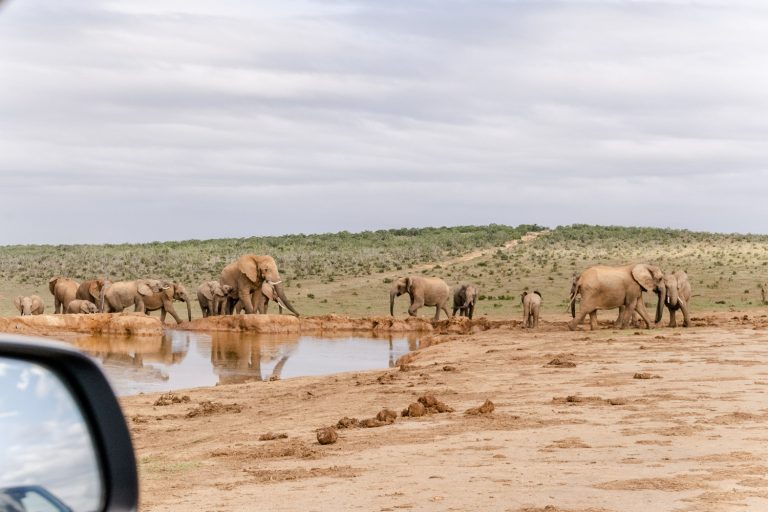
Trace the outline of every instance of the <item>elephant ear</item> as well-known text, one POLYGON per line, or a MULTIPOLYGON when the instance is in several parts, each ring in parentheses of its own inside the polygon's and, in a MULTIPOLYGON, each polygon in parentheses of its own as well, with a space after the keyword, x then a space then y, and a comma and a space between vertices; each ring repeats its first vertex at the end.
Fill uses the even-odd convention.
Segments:
POLYGON ((206 285, 201 288, 201 292, 204 297, 208 300, 213 300, 214 298, 214 294, 213 287, 211 283, 206 283, 206 285))
POLYGON ((255 282, 259 281, 259 277, 258 266, 256 259, 254 257, 247 255, 241 257, 238 261, 238 268, 250 281, 255 282))
POLYGON ((275 297, 274 290, 273 286, 269 284, 266 281, 262 284, 261 289, 261 293, 270 301, 274 300, 275 297))
POLYGON ((538 298, 542 298, 542 296, 540 292, 538 291, 537 291, 532 292, 540 297, 538 298))
POLYGON ((645 291, 653 290, 655 286, 655 281, 650 269, 648 265, 644 264, 638 264, 633 267, 631 271, 632 275, 635 280, 643 289, 645 291))
POLYGON ((146 296, 150 296, 154 293, 153 292, 149 285, 145 282, 142 282, 138 284, 138 292, 142 295, 146 296))
POLYGON ((14 300, 14 304, 16 308, 20 313, 22 310, 21 304, 22 298, 22 296, 17 296, 14 300))
POLYGON ((405 280, 405 291, 410 294, 412 292, 413 282, 412 278, 410 277, 406 277, 405 280))
POLYGON ((93 281, 88 288, 88 292, 91 297, 95 298, 99 297, 100 291, 99 284, 101 283, 98 281, 93 281))
POLYGON ((57 280, 58 282, 59 277, 54 277, 49 280, 49 288, 51 295, 52 293, 53 295, 56 284, 57 280))
POLYGON ((521 303, 524 303, 526 297, 528 293, 529 292, 525 291, 521 294, 521 303))

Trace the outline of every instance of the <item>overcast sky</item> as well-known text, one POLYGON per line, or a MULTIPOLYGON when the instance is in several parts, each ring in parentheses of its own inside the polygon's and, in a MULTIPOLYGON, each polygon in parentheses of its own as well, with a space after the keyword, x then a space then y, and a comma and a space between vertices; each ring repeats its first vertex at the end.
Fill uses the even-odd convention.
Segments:
POLYGON ((584 223, 681 227, 698 230, 768 233, 768 4, 762 1, 531 1, 371 0, 367 1, 139 0, 10 0, 0 10, 0 244, 147 241, 486 223, 562 225, 584 223))

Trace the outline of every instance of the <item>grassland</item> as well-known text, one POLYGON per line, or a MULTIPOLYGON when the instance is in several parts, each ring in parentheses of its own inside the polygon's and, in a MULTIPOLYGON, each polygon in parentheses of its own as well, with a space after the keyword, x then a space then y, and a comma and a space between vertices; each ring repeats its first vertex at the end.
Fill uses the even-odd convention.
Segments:
MULTIPOLYGON (((768 279, 768 236, 699 233, 682 230, 571 225, 548 230, 536 225, 509 226, 494 225, 441 228, 406 229, 330 234, 115 245, 31 246, 0 246, 0 315, 16 314, 11 301, 16 294, 38 293, 52 312, 53 300, 46 287, 49 277, 65 274, 79 280, 104 275, 114 280, 147 277, 164 278, 182 282, 193 292, 201 281, 217 277, 222 266, 246 252, 274 255, 278 262, 290 297, 304 315, 335 313, 357 315, 385 314, 388 310, 388 282, 396 276, 411 273, 443 277, 451 286, 466 282, 476 282, 482 293, 477 312, 494 318, 520 316, 519 294, 523 290, 539 290, 544 297, 544 312, 564 311, 571 277, 590 265, 650 261, 670 272, 681 268, 689 273, 694 291, 693 310, 745 309, 762 305, 761 288, 768 279), (506 248, 504 243, 521 238, 527 232, 544 232, 535 239, 506 248)), ((405 311, 407 298, 400 298, 397 309, 401 314, 405 311)))

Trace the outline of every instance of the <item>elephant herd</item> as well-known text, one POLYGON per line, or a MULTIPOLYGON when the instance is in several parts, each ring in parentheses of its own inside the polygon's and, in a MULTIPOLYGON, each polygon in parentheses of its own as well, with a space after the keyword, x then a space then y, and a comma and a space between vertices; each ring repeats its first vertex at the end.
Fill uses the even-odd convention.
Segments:
MULTIPOLYGON (((589 314, 591 330, 597 329, 597 310, 619 308, 619 315, 614 326, 623 329, 635 322, 638 314, 647 328, 660 325, 665 306, 669 312, 669 327, 677 327, 676 312, 680 310, 683 316, 683 326, 690 327, 689 303, 691 296, 691 286, 686 273, 682 270, 665 275, 659 267, 644 263, 619 266, 594 265, 573 278, 569 300, 569 307, 573 318, 567 325, 573 331, 589 314), (643 292, 655 293, 658 297, 656 314, 652 324, 643 301, 643 292), (580 301, 579 313, 575 313, 577 297, 580 301)), ((394 299, 406 293, 410 296, 409 315, 415 316, 418 309, 424 306, 435 306, 434 320, 439 320, 440 310, 448 314, 447 306, 450 293, 448 285, 441 278, 416 276, 399 277, 394 281, 390 290, 390 315, 394 314, 394 299)), ((478 294, 477 288, 473 285, 463 284, 453 294, 453 316, 458 311, 463 315, 472 318, 478 294)), ((525 291, 521 297, 524 315, 523 321, 524 327, 533 328, 538 326, 542 297, 538 290, 531 293, 525 291)))
MULTIPOLYGON (((390 290, 390 315, 394 316, 394 304, 395 298, 407 293, 410 297, 409 316, 415 316, 418 309, 424 306, 436 308, 433 320, 439 320, 440 312, 445 312, 446 316, 456 316, 457 312, 461 315, 472 319, 479 293, 477 287, 472 284, 462 284, 453 292, 452 315, 448 313, 447 308, 450 296, 450 288, 444 280, 434 277, 409 276, 397 278, 393 283, 390 290)), ((537 326, 541 307, 542 297, 538 290, 532 293, 524 292, 521 297, 524 310, 524 326, 533 328, 537 326)))
MULTIPOLYGON (((148 314, 153 311, 161 310, 161 321, 165 321, 166 314, 170 314, 178 324, 182 321, 172 305, 174 301, 185 302, 187 307, 187 320, 191 320, 191 300, 183 284, 155 279, 141 279, 114 282, 104 279, 94 279, 80 283, 68 277, 54 277, 49 282, 49 289, 54 298, 55 314, 85 314, 101 312, 120 312, 133 305, 134 311, 148 314)), ((286 296, 275 260, 270 256, 247 254, 222 269, 219 281, 207 281, 198 286, 197 297, 204 316, 238 313, 243 310, 247 313, 266 313, 270 301, 277 302, 281 311, 285 308, 298 315, 286 296)), ((44 313, 44 303, 38 295, 16 297, 14 304, 22 315, 38 315, 44 313)))
MULTIPOLYGON (((658 300, 653 325, 659 325, 665 305, 669 312, 671 328, 676 326, 676 311, 682 311, 684 327, 690 326, 689 305, 692 287, 684 271, 664 274, 658 266, 642 263, 619 266, 592 266, 573 278, 569 300, 569 308, 573 318, 567 325, 573 331, 589 314, 591 330, 597 328, 597 311, 603 309, 620 309, 615 325, 626 329, 638 315, 649 329, 652 325, 643 301, 643 292, 656 293, 658 300), (576 308, 577 297, 581 300, 578 314, 576 308)), ((191 320, 191 300, 184 286, 178 283, 152 279, 113 282, 105 279, 94 279, 79 283, 67 277, 54 277, 49 282, 49 289, 54 298, 55 313, 86 314, 100 312, 120 312, 132 305, 137 312, 161 311, 161 322, 169 314, 180 324, 181 319, 174 309, 173 301, 186 302, 187 319, 191 320)), ((288 299, 275 261, 271 256, 246 254, 222 268, 219 280, 204 281, 197 289, 197 297, 203 316, 240 314, 266 314, 270 302, 275 302, 281 310, 286 309, 298 316, 299 314, 288 299)), ((434 320, 439 320, 441 310, 449 317, 448 304, 452 296, 452 314, 472 318, 478 298, 478 288, 471 284, 463 284, 451 293, 449 286, 441 278, 421 276, 397 277, 390 289, 390 315, 394 315, 394 299, 406 293, 410 296, 409 315, 414 316, 421 307, 435 307, 434 320)), ((538 291, 523 293, 521 297, 524 313, 524 327, 534 328, 538 326, 542 297, 538 291)), ((15 297, 14 304, 22 315, 41 315, 45 309, 40 296, 15 297)))

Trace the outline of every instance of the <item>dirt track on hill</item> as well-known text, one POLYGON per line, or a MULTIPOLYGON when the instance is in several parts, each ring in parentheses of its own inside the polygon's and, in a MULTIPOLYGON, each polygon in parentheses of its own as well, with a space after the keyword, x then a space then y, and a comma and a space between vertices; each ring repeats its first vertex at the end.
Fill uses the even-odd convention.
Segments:
POLYGON ((429 346, 405 358, 397 369, 202 388, 168 395, 142 395, 122 399, 141 463, 142 510, 278 510, 282 511, 367 510, 617 511, 664 510, 768 510, 768 319, 761 310, 698 316, 690 329, 563 331, 566 318, 548 318, 539 331, 526 331, 512 323, 469 334, 429 334, 429 346), (336 444, 319 445, 316 430, 341 423, 336 444), (391 413, 376 415, 386 407, 398 415, 393 423, 391 413))

